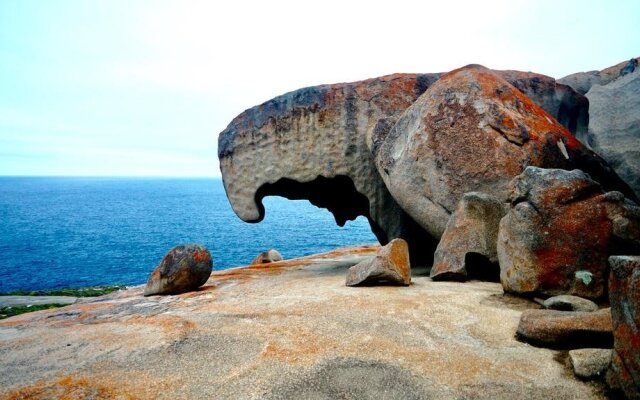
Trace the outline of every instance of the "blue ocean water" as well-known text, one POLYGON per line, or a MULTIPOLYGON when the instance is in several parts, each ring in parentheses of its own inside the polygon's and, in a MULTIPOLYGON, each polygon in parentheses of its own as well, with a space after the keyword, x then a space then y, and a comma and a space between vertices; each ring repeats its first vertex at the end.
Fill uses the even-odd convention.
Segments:
POLYGON ((220 179, 75 178, 0 177, 0 291, 51 289, 109 284, 141 284, 169 249, 181 243, 201 243, 210 248, 214 261, 214 269, 224 269, 249 263, 258 253, 270 248, 278 249, 286 259, 329 250, 340 246, 376 242, 366 220, 361 217, 342 228, 338 227, 328 211, 316 208, 306 201, 292 201, 277 197, 265 197, 266 218, 259 224, 246 224, 232 212, 220 179))

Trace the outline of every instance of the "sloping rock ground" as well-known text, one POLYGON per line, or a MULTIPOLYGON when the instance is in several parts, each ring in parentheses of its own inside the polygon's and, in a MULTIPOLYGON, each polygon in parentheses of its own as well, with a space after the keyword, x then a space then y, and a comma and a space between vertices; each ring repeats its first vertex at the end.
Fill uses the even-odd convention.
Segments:
POLYGON ((359 247, 261 266, 214 272, 205 286, 198 291, 179 295, 142 297, 142 286, 59 309, 23 315, 0 321, 0 398, 111 398, 168 399, 205 398, 230 399, 328 398, 363 399, 447 399, 466 398, 588 399, 603 398, 600 386, 575 379, 568 367, 556 360, 561 353, 516 342, 514 335, 522 310, 536 306, 528 301, 502 295, 500 284, 476 281, 464 283, 432 282, 423 271, 415 270, 411 287, 382 286, 353 288, 343 286, 347 267, 375 254, 377 247, 359 247))

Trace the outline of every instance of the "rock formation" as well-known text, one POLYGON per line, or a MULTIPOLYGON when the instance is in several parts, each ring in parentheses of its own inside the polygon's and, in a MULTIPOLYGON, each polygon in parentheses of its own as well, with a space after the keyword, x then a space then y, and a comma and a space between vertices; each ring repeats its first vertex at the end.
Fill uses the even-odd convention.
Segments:
POLYGON ((589 116, 588 131, 586 135, 582 134, 582 130, 575 136, 599 154, 610 164, 620 177, 628 183, 634 191, 636 196, 640 196, 640 69, 638 65, 639 57, 616 65, 605 70, 574 74, 561 79, 560 81, 569 85, 581 93, 585 94, 589 102, 589 116))
POLYGON ((630 190, 600 158, 577 141, 570 133, 539 106, 497 74, 481 66, 468 66, 444 75, 404 112, 390 131, 383 138, 373 137, 376 166, 390 193, 402 208, 421 226, 435 237, 440 237, 451 214, 464 193, 478 191, 494 195, 501 201, 507 200, 509 182, 529 165, 567 169, 580 168, 608 187, 620 189, 632 197, 630 190))
POLYGON ((609 259, 611 270, 611 276, 609 282, 609 292, 613 325, 614 343, 614 349, 609 380, 613 380, 625 393, 629 399, 640 399, 640 257, 613 256, 609 259))
POLYGON ((494 197, 480 192, 465 193, 457 208, 450 218, 436 250, 434 258, 434 264, 431 270, 431 277, 435 280, 465 280, 471 275, 489 280, 498 279, 499 273, 497 250, 498 227, 501 219, 506 213, 503 203, 494 197))
POLYGON ((394 239, 386 245, 382 247, 372 259, 363 261, 351 267, 348 272, 346 279, 346 286, 355 286, 368 283, 384 282, 407 286, 411 284, 411 268, 409 258, 409 250, 406 241, 399 239, 394 239))
POLYGON ((525 310, 522 314, 516 333, 517 339, 536 345, 552 348, 570 348, 599 347, 610 348, 613 341, 611 317, 611 311, 608 307, 594 312, 571 312, 551 310, 525 310))
POLYGON ((210 253, 205 247, 192 244, 177 246, 170 250, 163 258, 160 263, 154 270, 150 276, 144 290, 144 295, 147 296, 159 294, 179 294, 194 290, 203 285, 208 279, 212 271, 213 262, 210 253))
MULTIPOLYGON (((292 199, 308 199, 312 204, 331 210, 339 226, 358 216, 367 216, 374 233, 383 245, 393 238, 403 238, 409 242, 412 257, 423 262, 431 257, 441 231, 427 233, 407 215, 390 194, 378 173, 372 157, 402 112, 415 102, 426 89, 440 78, 440 74, 396 74, 358 82, 317 86, 298 90, 275 98, 265 103, 247 110, 234 119, 219 137, 218 156, 227 195, 236 214, 246 222, 259 222, 265 214, 261 199, 269 195, 279 195, 292 199)), ((542 75, 513 71, 497 71, 502 76, 537 102, 572 131, 578 131, 585 123, 586 100, 567 86, 557 84, 553 79, 542 75)))
POLYGON ((610 255, 620 251, 624 253, 637 251, 640 244, 640 211, 617 192, 604 193, 600 185, 580 170, 570 171, 527 167, 525 172, 513 180, 510 198, 513 207, 501 221, 497 247, 501 273, 501 280, 505 291, 522 294, 541 294, 546 295, 571 294, 592 299, 601 298, 606 292, 607 272, 607 260, 610 255))
POLYGON ((611 362, 612 351, 610 349, 590 348, 583 349, 577 349, 569 351, 569 358, 575 375, 583 380, 600 378, 607 369, 611 362))
POLYGON ((282 255, 278 251, 274 249, 270 249, 261 253, 252 260, 251 265, 254 265, 282 261, 283 259, 282 255))

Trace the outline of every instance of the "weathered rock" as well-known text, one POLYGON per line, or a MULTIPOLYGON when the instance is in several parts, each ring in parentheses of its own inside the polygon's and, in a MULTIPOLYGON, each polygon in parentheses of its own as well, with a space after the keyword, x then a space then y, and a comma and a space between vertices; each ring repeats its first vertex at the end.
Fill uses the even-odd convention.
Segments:
POLYGON ((599 378, 606 370, 610 366, 612 353, 611 349, 589 348, 577 349, 569 351, 569 357, 575 375, 580 378, 587 380, 599 378))
POLYGON ((523 311, 516 333, 517 339, 539 346, 555 348, 573 348, 596 347, 610 348, 613 342, 611 318, 611 309, 606 308, 593 312, 571 312, 552 310, 538 310, 532 309, 523 311))
POLYGON ((218 153, 225 189, 233 209, 242 220, 249 222, 260 222, 265 215, 261 201, 265 196, 278 195, 291 199, 307 199, 316 206, 329 209, 339 226, 359 216, 367 217, 374 233, 383 245, 397 236, 416 242, 415 249, 427 247, 426 253, 432 253, 437 243, 406 215, 393 199, 377 173, 367 142, 373 129, 382 129, 378 121, 383 120, 390 124, 438 78, 439 74, 397 74, 358 82, 319 86, 301 89, 275 98, 265 103, 247 110, 234 119, 219 136, 218 153))
MULTIPOLYGON (((383 245, 393 238, 403 238, 408 241, 413 259, 429 263, 441 232, 434 238, 413 221, 397 204, 380 178, 372 157, 402 112, 439 78, 441 74, 396 74, 358 82, 318 86, 301 89, 275 98, 265 103, 247 110, 235 118, 219 136, 218 155, 226 192, 234 211, 245 222, 258 222, 264 218, 264 209, 261 202, 265 196, 278 195, 293 199, 308 199, 314 205, 329 209, 339 225, 358 216, 367 216, 374 233, 383 245)), ((586 100, 566 86, 557 85, 553 79, 542 75, 513 71, 497 71, 571 129, 584 125, 581 118, 586 111, 586 100)))
POLYGON ((618 192, 604 193, 601 186, 580 170, 570 171, 527 167, 525 171, 512 182, 512 192, 509 198, 513 206, 500 223, 498 242, 498 255, 501 273, 500 278, 505 291, 522 294, 539 294, 551 296, 562 294, 570 294, 591 299, 601 298, 606 292, 607 269, 607 257, 620 251, 637 251, 640 240, 640 212, 618 192))
POLYGON ((592 301, 577 296, 567 295, 561 295, 548 298, 543 303, 544 308, 549 309, 563 311, 573 311, 592 312, 598 310, 597 304, 592 301))
POLYGON ((274 249, 270 249, 261 253, 257 256, 254 259, 250 264, 253 265, 282 261, 283 259, 282 255, 278 251, 274 249))
MULTIPOLYGON (((580 94, 585 95, 594 85, 606 85, 620 77, 626 75, 631 68, 630 65, 637 65, 640 58, 635 58, 628 61, 624 61, 600 71, 591 71, 574 73, 557 80, 558 83, 569 86, 580 94)), ((636 68, 635 68, 629 72, 634 72, 636 68)))
POLYGON ((405 240, 399 239, 394 239, 385 246, 382 247, 372 259, 363 261, 351 267, 348 272, 346 279, 346 286, 354 286, 366 283, 379 282, 387 282, 406 286, 411 284, 411 268, 409 258, 408 246, 405 240))
POLYGON ((609 259, 611 274, 609 281, 609 293, 613 323, 614 349, 610 374, 629 399, 640 399, 640 257, 614 256, 609 259))
POLYGON ((605 85, 594 85, 586 95, 589 100, 589 121, 588 136, 586 142, 593 150, 606 159, 620 177, 627 182, 634 191, 636 196, 640 196, 640 68, 633 72, 625 75, 605 85))
POLYGON ((436 250, 433 266, 430 275, 434 280, 466 280, 470 275, 490 280, 498 280, 499 272, 497 250, 497 241, 499 224, 506 211, 503 203, 493 196, 478 192, 465 193, 449 220, 436 250))
POLYGON ((213 262, 210 253, 205 247, 193 244, 176 246, 169 251, 150 275, 144 290, 144 296, 160 294, 179 294, 194 290, 203 285, 209 277, 212 271, 213 262))
POLYGON ((633 196, 632 192, 598 156, 586 148, 546 112, 525 95, 495 73, 481 66, 469 66, 444 75, 435 83, 410 107, 404 112, 390 131, 381 139, 376 138, 376 130, 373 137, 376 166, 389 191, 401 207, 421 226, 435 237, 440 237, 451 214, 464 193, 478 191, 494 195, 501 201, 508 199, 508 183, 528 165, 568 169, 581 168, 608 187, 614 187, 633 196))

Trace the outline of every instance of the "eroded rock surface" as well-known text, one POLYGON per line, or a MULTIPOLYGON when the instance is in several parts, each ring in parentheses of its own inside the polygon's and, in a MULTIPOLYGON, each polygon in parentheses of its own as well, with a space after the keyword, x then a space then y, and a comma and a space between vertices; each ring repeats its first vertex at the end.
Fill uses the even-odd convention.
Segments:
POLYGON ((355 265, 349 269, 346 279, 346 286, 355 286, 365 284, 384 282, 407 286, 411 284, 411 267, 409 257, 409 250, 406 241, 399 239, 394 239, 386 245, 381 248, 372 259, 364 261, 355 265))
POLYGON ((609 259, 611 270, 611 276, 609 282, 609 293, 613 323, 614 345, 614 351, 612 359, 611 376, 625 393, 629 399, 640 399, 640 257, 614 256, 609 259))
POLYGON ((159 294, 179 294, 194 290, 201 286, 208 280, 212 270, 213 262, 209 251, 205 247, 193 244, 177 246, 170 250, 163 258, 160 263, 154 270, 150 276, 144 290, 144 295, 147 296, 159 294))
POLYGON ((586 348, 584 349, 577 349, 569 351, 569 358, 575 375, 582 379, 595 379, 601 377, 610 365, 612 353, 611 349, 586 348))
POLYGON ((636 251, 640 242, 640 223, 638 208, 617 192, 604 193, 601 186, 580 170, 571 171, 527 167, 525 171, 513 181, 510 199, 513 206, 500 223, 498 243, 498 255, 500 266, 500 278, 505 291, 522 294, 541 294, 550 296, 564 294, 570 294, 591 299, 601 298, 606 292, 607 272, 607 259, 610 255, 636 251))
POLYGON ((381 142, 374 150, 377 168, 391 194, 401 207, 421 226, 435 237, 440 237, 451 214, 464 193, 478 191, 490 194, 502 201, 508 199, 508 183, 529 165, 569 169, 577 168, 586 170, 595 180, 634 196, 628 186, 621 181, 604 161, 577 141, 574 136, 529 98, 494 72, 480 66, 468 66, 444 75, 426 90, 424 94, 405 111, 394 126, 382 140, 376 140, 374 131, 374 142, 381 142))
POLYGON ((499 273, 497 250, 498 229, 501 218, 505 215, 506 211, 505 205, 495 197, 480 192, 471 192, 464 195, 455 211, 451 216, 435 252, 434 263, 430 275, 435 280, 455 280, 464 281, 469 277, 470 273, 476 277, 488 279, 498 279, 499 273))
POLYGON ((522 310, 530 302, 514 298, 507 302, 499 284, 487 282, 434 282, 422 274, 414 275, 412 287, 377 286, 359 290, 343 286, 347 267, 374 255, 378 248, 350 248, 302 259, 281 261, 268 268, 257 266, 212 272, 210 280, 199 291, 173 296, 142 297, 142 286, 58 309, 21 315, 0 321, 0 398, 50 399, 54 398, 195 399, 384 398, 385 390, 402 399, 605 399, 597 384, 588 384, 575 379, 555 358, 556 352, 515 341, 514 334, 522 310))
POLYGON ((552 310, 525 310, 522 314, 516 333, 518 339, 536 345, 553 348, 581 348, 590 347, 611 348, 613 341, 611 315, 611 309, 605 308, 594 312, 572 312, 552 310))

